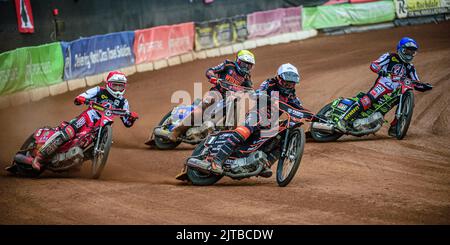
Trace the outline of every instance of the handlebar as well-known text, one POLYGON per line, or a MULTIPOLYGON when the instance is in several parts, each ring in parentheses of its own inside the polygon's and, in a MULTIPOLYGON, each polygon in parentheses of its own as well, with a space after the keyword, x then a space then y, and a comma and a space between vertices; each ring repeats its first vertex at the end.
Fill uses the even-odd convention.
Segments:
POLYGON ((111 108, 106 107, 101 104, 98 103, 91 100, 86 100, 85 104, 89 105, 89 107, 93 109, 98 111, 103 112, 109 111, 112 115, 121 116, 130 116, 130 113, 126 110, 121 109, 111 108))
POLYGON ((296 108, 293 107, 284 102, 280 101, 279 102, 279 108, 280 110, 285 112, 291 117, 295 120, 293 121, 310 121, 317 117, 312 113, 309 111, 305 109, 303 110, 296 108))
POLYGON ((220 87, 224 88, 225 90, 232 91, 254 91, 253 88, 250 88, 238 85, 231 83, 226 80, 222 79, 218 79, 217 82, 218 83, 220 87))

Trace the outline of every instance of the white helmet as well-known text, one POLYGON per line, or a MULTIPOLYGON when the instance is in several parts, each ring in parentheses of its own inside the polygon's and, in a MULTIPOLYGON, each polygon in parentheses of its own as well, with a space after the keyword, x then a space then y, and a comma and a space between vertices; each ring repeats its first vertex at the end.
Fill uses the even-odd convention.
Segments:
POLYGON ((108 75, 106 81, 106 88, 109 93, 116 98, 120 98, 124 95, 126 87, 127 81, 126 75, 119 71, 111 71, 108 75))
POLYGON ((277 71, 277 75, 281 77, 284 81, 291 82, 298 84, 300 80, 300 76, 297 68, 291 64, 289 63, 287 63, 280 66, 277 71))
POLYGON ((277 71, 278 83, 278 87, 281 94, 288 95, 295 92, 295 85, 299 84, 300 78, 299 72, 298 71, 296 67, 289 63, 287 63, 280 66, 277 71))

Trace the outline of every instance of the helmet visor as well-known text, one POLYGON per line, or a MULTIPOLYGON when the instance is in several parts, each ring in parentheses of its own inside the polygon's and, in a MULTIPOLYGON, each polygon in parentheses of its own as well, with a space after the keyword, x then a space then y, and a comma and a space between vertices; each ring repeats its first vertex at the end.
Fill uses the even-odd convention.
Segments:
POLYGON ((280 75, 280 76, 283 80, 287 82, 294 83, 294 87, 295 85, 295 83, 299 83, 300 79, 299 75, 294 72, 285 72, 280 75))
POLYGON ((296 84, 297 83, 289 81, 281 80, 280 83, 282 87, 289 89, 294 89, 296 84))
POLYGON ((402 52, 406 55, 414 57, 417 53, 417 49, 413 48, 409 48, 405 47, 407 48, 403 48, 402 52))
POLYGON ((126 86, 125 83, 119 82, 111 82, 110 81, 109 86, 113 91, 117 91, 120 92, 124 91, 126 86))
POLYGON ((238 64, 240 68, 246 71, 249 71, 253 68, 253 64, 245 62, 246 61, 238 60, 238 64))

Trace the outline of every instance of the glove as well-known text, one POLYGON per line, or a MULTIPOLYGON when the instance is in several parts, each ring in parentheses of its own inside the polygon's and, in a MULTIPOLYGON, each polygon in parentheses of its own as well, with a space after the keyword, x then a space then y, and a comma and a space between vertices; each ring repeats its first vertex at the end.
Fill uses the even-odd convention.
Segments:
POLYGON ((378 73, 379 76, 383 77, 387 77, 389 74, 389 73, 383 70, 380 70, 378 73))
POLYGON ((74 104, 77 105, 81 105, 85 103, 86 102, 86 98, 82 96, 77 96, 74 101, 74 104))
POLYGON ((130 120, 134 121, 138 119, 139 118, 138 113, 134 112, 131 112, 129 118, 130 120))
POLYGON ((431 84, 428 83, 414 82, 414 89, 418 91, 423 92, 430 90, 433 88, 431 84))
POLYGON ((217 85, 217 80, 219 80, 215 77, 211 77, 209 80, 210 83, 214 85, 217 85))

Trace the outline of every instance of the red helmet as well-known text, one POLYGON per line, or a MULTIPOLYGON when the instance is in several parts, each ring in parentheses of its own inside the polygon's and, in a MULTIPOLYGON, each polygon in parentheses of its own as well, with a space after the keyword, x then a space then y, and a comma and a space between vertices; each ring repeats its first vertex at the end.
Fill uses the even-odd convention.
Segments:
POLYGON ((126 75, 119 71, 111 71, 108 75, 106 79, 106 88, 108 92, 116 98, 118 98, 122 97, 125 92, 127 81, 126 75))

